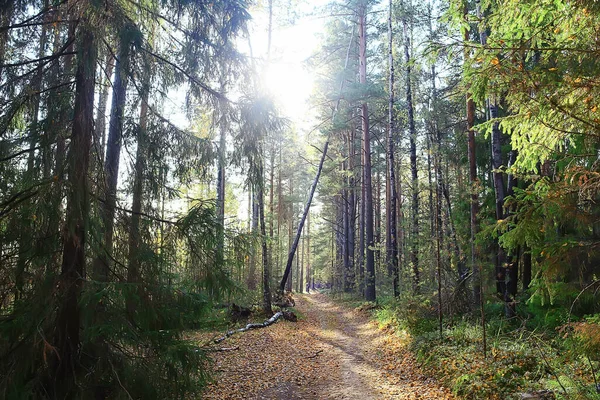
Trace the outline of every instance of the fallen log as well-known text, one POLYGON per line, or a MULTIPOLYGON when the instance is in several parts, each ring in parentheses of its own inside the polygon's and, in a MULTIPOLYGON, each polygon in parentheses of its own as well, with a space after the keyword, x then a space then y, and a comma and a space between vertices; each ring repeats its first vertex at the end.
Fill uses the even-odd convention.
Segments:
POLYGON ((294 313, 280 311, 275 313, 272 317, 262 323, 248 323, 245 327, 234 330, 231 330, 227 332, 222 336, 214 340, 214 343, 219 343, 236 333, 243 332, 254 329, 263 328, 273 324, 283 317, 286 319, 292 320, 291 316, 285 314, 288 313, 295 317, 294 313))
POLYGON ((306 357, 309 359, 312 359, 317 357, 319 354, 323 352, 323 350, 321 349, 317 351, 316 352, 314 355, 306 357))
POLYGON ((223 352, 239 350, 240 347, 238 346, 234 346, 236 347, 232 347, 214 348, 210 348, 204 349, 204 351, 209 352, 223 352))

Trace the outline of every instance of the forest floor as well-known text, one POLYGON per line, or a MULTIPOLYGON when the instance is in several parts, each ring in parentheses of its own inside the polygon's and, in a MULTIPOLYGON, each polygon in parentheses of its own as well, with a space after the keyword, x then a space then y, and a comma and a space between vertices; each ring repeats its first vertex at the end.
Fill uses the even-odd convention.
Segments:
POLYGON ((209 399, 279 399, 283 400, 314 399, 452 399, 450 392, 420 370, 401 337, 389 331, 379 329, 368 313, 335 303, 326 294, 295 295, 296 309, 300 318, 297 323, 284 321, 268 327, 234 335, 221 344, 227 351, 211 353, 215 378, 201 398, 209 399))

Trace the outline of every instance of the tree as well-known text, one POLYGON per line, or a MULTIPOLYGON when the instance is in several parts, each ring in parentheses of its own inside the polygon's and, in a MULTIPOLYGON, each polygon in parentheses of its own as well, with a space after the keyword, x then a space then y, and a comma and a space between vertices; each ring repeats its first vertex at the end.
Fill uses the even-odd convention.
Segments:
MULTIPOLYGON (((368 301, 376 301, 375 281, 374 232, 372 182, 371 159, 371 154, 368 105, 365 100, 361 105, 361 119, 363 139, 363 146, 362 151, 364 159, 363 168, 363 179, 362 183, 364 190, 363 198, 365 218, 364 222, 365 226, 366 254, 365 277, 365 299, 368 301)), ((359 80, 362 85, 366 85, 367 41, 366 32, 367 4, 363 1, 358 4, 358 27, 359 49, 359 80)))
POLYGON ((74 121, 72 130, 69 169, 69 186, 66 219, 66 232, 64 242, 61 271, 59 282, 58 311, 56 319, 56 332, 55 342, 60 350, 53 359, 54 370, 50 379, 58 383, 51 390, 60 396, 67 395, 75 389, 75 377, 71 372, 77 369, 81 349, 80 344, 81 315, 80 304, 83 279, 86 273, 85 258, 85 249, 89 200, 87 174, 93 131, 94 80, 97 54, 97 40, 91 30, 90 21, 84 20, 78 32, 78 45, 79 53, 77 64, 74 115, 74 121))
POLYGON ((406 101, 408 125, 408 130, 410 146, 411 182, 412 191, 411 216, 412 216, 410 261, 413 272, 413 291, 418 294, 420 283, 419 255, 419 186, 416 143, 417 139, 417 133, 415 123, 413 98, 412 94, 411 71, 410 36, 409 23, 407 14, 405 13, 402 18, 404 41, 404 49, 406 96, 406 101))
POLYGON ((393 6, 392 0, 390 0, 388 6, 389 10, 388 21, 388 56, 389 78, 388 125, 387 148, 387 160, 388 168, 387 177, 388 181, 386 186, 387 204, 386 211, 388 216, 387 220, 386 235, 386 262, 388 266, 388 275, 393 276, 393 290, 396 297, 399 295, 399 278, 398 257, 396 208, 397 199, 396 186, 394 147, 395 137, 395 118, 394 95, 394 71, 393 48, 393 28, 392 24, 393 6))

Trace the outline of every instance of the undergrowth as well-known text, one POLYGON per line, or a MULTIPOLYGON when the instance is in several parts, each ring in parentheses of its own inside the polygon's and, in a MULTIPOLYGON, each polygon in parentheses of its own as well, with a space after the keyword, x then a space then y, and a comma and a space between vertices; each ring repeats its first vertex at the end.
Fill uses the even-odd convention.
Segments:
POLYGON ((372 313, 381 326, 394 329, 397 333, 409 338, 408 345, 423 367, 453 391, 459 399, 520 399, 522 393, 551 390, 558 400, 600 399, 597 389, 598 371, 600 367, 600 315, 579 315, 569 314, 570 308, 565 306, 551 306, 532 301, 521 305, 516 318, 506 319, 503 314, 503 305, 489 300, 485 307, 487 335, 487 350, 484 358, 482 329, 478 318, 473 315, 444 319, 442 337, 439 332, 437 314, 434 302, 425 297, 407 296, 396 299, 384 298, 372 313))

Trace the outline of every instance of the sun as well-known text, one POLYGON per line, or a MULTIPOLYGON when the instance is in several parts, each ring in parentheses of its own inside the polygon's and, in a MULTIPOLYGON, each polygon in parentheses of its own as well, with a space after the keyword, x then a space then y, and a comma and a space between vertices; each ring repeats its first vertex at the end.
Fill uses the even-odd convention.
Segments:
POLYGON ((309 113, 309 106, 307 102, 313 90, 314 80, 310 72, 301 63, 288 61, 272 62, 266 69, 264 74, 265 84, 268 90, 280 106, 284 116, 298 122, 305 120, 309 113))

